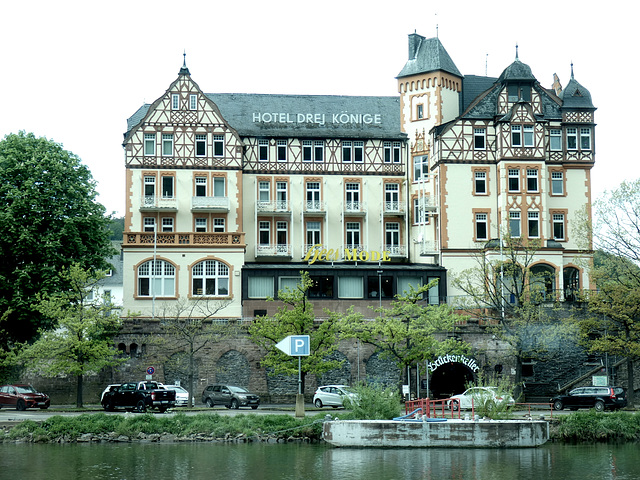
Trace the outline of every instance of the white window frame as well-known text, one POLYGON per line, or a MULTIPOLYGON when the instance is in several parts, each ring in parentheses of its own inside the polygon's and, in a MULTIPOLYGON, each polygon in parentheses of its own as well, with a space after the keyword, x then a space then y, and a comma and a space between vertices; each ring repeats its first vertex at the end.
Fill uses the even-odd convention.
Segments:
POLYGON ((270 233, 270 229, 271 225, 269 221, 259 221, 258 230, 258 245, 265 246, 270 245, 271 239, 270 233), (266 242, 263 241, 265 238, 266 242))
POLYGON ((286 253, 288 250, 288 222, 284 221, 276 221, 276 249, 278 253, 286 253))
POLYGON ((266 203, 270 202, 270 182, 266 181, 258 181, 258 203, 266 203))
POLYGON ((305 227, 305 237, 308 248, 310 248, 314 245, 321 244, 321 222, 317 221, 307 221, 305 227))
POLYGON ((578 150, 578 132, 577 128, 573 127, 568 127, 566 130, 566 138, 567 150, 573 151, 578 150))
POLYGON ((347 211, 359 211, 361 203, 360 196, 360 183, 356 182, 349 182, 345 184, 345 205, 347 211))
POLYGON ((510 168, 509 170, 508 168, 507 191, 510 192, 519 192, 521 191, 520 184, 520 169, 516 169, 510 168), (517 188, 512 190, 511 185, 511 180, 514 180, 516 184, 517 182, 517 188))
POLYGON ((474 150, 486 150, 486 128, 474 128, 474 150))
POLYGON ((534 147, 534 126, 532 125, 523 125, 523 146, 526 147, 534 147))
POLYGON ((169 157, 174 155, 174 135, 170 134, 162 133, 162 156, 166 156, 169 157))
POLYGON ((358 222, 346 222, 345 226, 346 236, 345 234, 346 248, 357 248, 361 246, 361 224, 358 222))
POLYGON ((194 265, 191 272, 192 290, 192 296, 197 297, 227 297, 229 293, 230 278, 229 271, 229 266, 217 260, 204 260, 194 265), (196 281, 201 282, 201 292, 196 291, 196 281))
POLYGON ((475 237, 477 241, 481 241, 488 240, 489 235, 488 224, 488 214, 480 212, 475 214, 475 237), (484 235, 481 237, 479 229, 481 225, 483 225, 484 231, 484 235))
POLYGON ((364 142, 362 141, 354 141, 353 152, 353 162, 356 163, 363 163, 364 161, 364 142))
POLYGON ((427 155, 419 155, 413 157, 414 169, 414 182, 426 181, 429 179, 428 172, 429 168, 427 155))
POLYGON ((225 226, 225 218, 219 217, 215 217, 217 218, 213 218, 213 232, 220 233, 222 233, 226 231, 225 226))
POLYGON ((539 192, 539 178, 538 169, 526 169, 527 183, 527 192, 534 193, 539 192))
POLYGON ((161 229, 163 233, 172 233, 174 230, 174 218, 172 217, 163 217, 161 220, 162 224, 162 228, 161 229))
POLYGON ((385 211, 399 211, 400 205, 400 200, 399 196, 400 192, 400 185, 397 183, 385 183, 385 211))
POLYGON ((144 195, 146 202, 151 202, 151 203, 155 202, 156 190, 156 177, 153 175, 144 175, 144 195))
POLYGON ((353 159, 352 148, 352 142, 350 141, 343 141, 342 144, 342 159, 343 163, 351 163, 353 159))
POLYGON ((155 217, 143 217, 143 231, 146 232, 151 232, 149 233, 155 232, 156 226, 156 221, 155 217))
POLYGON ((277 161, 280 162, 286 162, 287 160, 287 141, 285 140, 280 139, 276 141, 277 157, 277 161))
POLYGON ((156 153, 155 149, 156 147, 155 143, 156 141, 156 133, 144 133, 144 156, 154 156, 156 153))
POLYGON ((522 126, 520 125, 511 125, 511 146, 514 147, 522 147, 522 126))
POLYGON ((197 95, 195 94, 190 94, 189 97, 189 109, 193 111, 197 110, 197 95))
POLYGON ((262 162, 266 162, 269 161, 269 140, 267 139, 258 139, 258 161, 262 162))
POLYGON ((137 296, 142 297, 171 297, 175 296, 175 267, 171 264, 163 260, 155 260, 154 266, 154 260, 150 260, 139 265, 137 272, 137 296), (145 279, 147 283, 148 295, 142 295, 141 291, 143 290, 142 285, 145 279))
POLYGON ((194 221, 195 227, 195 232, 202 233, 207 232, 207 218, 203 217, 197 217, 199 218, 195 218, 195 223, 194 221))
POLYGON ((179 94, 175 94, 174 92, 171 97, 171 109, 174 110, 179 110, 179 94))
POLYGON ((552 218, 553 226, 552 224, 553 236, 554 240, 559 241, 564 241, 566 238, 566 233, 565 216, 563 213, 559 214, 557 213, 552 214, 552 218), (556 225, 560 225, 562 236, 556 235, 556 225))
POLYGON ((549 133, 550 151, 562 151, 562 132, 560 128, 555 128, 550 129, 549 133))
POLYGON ((276 181, 276 210, 288 210, 288 182, 284 181, 276 181))
POLYGON ((413 225, 425 225, 429 223, 429 219, 428 214, 425 208, 420 204, 425 202, 421 202, 421 197, 417 197, 413 199, 413 225))
POLYGON ((320 210, 321 205, 320 200, 320 182, 306 182, 306 200, 307 204, 306 206, 307 210, 320 210))
POLYGON ((487 172, 483 171, 475 171, 474 174, 474 195, 488 195, 487 182, 487 172), (481 188, 478 187, 481 186, 481 188))
POLYGON ((194 180, 195 184, 195 196, 200 197, 206 197, 207 195, 207 177, 205 176, 196 176, 194 180))
POLYGON ((587 127, 582 127, 579 132, 580 136, 580 150, 587 151, 591 150, 591 128, 587 127))
POLYGON ((207 154, 207 134, 195 134, 195 153, 197 157, 205 157, 207 154), (201 149, 203 153, 199 153, 201 149))
POLYGON ((509 211, 509 230, 511 237, 516 238, 520 238, 522 233, 521 226, 521 215, 519 211, 509 211))
POLYGON ((172 175, 161 175, 162 197, 164 199, 172 199, 176 197, 175 184, 175 177, 172 175))
POLYGON ((385 222, 385 250, 393 252, 395 250, 397 250, 400 245, 400 222, 385 222))
POLYGON ((551 174, 551 195, 564 195, 564 172, 554 171, 551 174))
POLYGON ((540 238, 540 215, 538 211, 528 211, 527 214, 528 221, 527 228, 528 238, 540 238), (536 233, 532 234, 532 229, 535 229, 536 233))
POLYGON ((213 135, 213 156, 216 157, 223 157, 224 155, 224 135, 213 135))
POLYGON ((324 160, 324 141, 320 140, 315 140, 314 143, 313 147, 313 151, 314 161, 317 162, 323 162, 324 160))

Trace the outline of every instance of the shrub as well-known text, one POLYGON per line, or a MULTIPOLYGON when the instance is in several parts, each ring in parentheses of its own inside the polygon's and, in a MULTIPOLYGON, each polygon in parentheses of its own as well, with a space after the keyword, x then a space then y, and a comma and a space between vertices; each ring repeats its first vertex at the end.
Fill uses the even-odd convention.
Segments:
POLYGON ((344 407, 351 409, 351 413, 346 415, 345 418, 353 419, 374 420, 391 419, 400 415, 402 408, 397 393, 394 389, 384 387, 377 385, 363 386, 357 386, 353 390, 357 397, 352 401, 349 399, 344 399, 344 407))

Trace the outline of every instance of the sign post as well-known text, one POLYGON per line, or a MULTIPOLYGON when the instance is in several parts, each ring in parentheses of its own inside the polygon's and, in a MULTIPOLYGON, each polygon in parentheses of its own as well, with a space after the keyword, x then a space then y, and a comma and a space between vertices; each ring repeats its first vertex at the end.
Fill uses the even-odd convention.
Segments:
POLYGON ((310 355, 310 335, 290 335, 276 344, 275 346, 284 353, 290 356, 298 356, 298 393, 296 396, 296 417, 304 417, 304 396, 302 390, 301 363, 301 357, 310 355))

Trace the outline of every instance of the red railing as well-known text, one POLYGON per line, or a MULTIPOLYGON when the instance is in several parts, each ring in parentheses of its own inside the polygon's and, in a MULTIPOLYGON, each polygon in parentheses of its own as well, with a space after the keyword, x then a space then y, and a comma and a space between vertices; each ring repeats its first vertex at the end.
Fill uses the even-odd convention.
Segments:
POLYGON ((448 416, 451 418, 460 418, 460 408, 455 408, 459 400, 453 399, 432 400, 428 398, 420 399, 406 401, 405 406, 405 415, 418 409, 421 409, 421 414, 429 418, 447 418, 448 416))

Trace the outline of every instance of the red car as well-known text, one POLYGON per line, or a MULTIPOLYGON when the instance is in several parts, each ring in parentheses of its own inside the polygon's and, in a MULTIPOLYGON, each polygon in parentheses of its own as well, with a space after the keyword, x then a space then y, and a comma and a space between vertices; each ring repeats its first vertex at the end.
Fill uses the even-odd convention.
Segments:
POLYGON ((31 385, 25 384, 15 384, 13 385, 4 385, 0 387, 0 407, 12 407, 22 411, 28 408, 33 408, 37 407, 44 410, 50 406, 50 398, 45 394, 37 392, 31 385))

